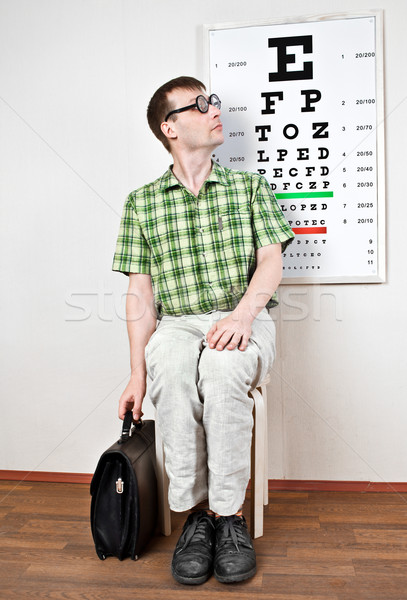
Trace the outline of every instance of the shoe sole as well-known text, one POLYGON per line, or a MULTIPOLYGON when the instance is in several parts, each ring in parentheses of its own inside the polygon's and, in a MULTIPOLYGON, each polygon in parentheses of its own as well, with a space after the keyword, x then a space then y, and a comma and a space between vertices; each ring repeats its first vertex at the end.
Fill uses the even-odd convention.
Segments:
POLYGON ((217 580, 218 581, 222 583, 236 583, 244 581, 252 577, 256 574, 257 568, 255 567, 249 571, 245 573, 242 573, 234 575, 224 576, 218 575, 215 570, 214 572, 214 576, 217 580))
POLYGON ((174 579, 179 583, 186 585, 199 585, 204 583, 211 577, 212 573, 213 572, 210 572, 199 577, 193 578, 185 577, 178 575, 171 567, 171 572, 174 579))

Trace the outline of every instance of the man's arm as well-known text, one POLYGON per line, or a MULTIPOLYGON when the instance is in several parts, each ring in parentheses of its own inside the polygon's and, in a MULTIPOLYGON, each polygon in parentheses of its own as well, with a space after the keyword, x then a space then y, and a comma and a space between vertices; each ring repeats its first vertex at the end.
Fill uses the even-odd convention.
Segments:
POLYGON ((237 306, 231 314, 215 323, 207 334, 207 340, 210 348, 233 350, 237 346, 242 351, 246 349, 251 333, 252 322, 267 303, 276 290, 281 280, 282 272, 281 243, 265 245, 256 251, 256 269, 245 294, 237 306))
POLYGON ((132 410, 135 421, 141 418, 142 414, 141 408, 146 389, 146 368, 144 351, 147 344, 156 327, 156 316, 153 293, 150 275, 130 273, 128 292, 126 302, 126 317, 129 340, 131 373, 130 380, 119 401, 119 416, 122 420, 127 410, 132 410))

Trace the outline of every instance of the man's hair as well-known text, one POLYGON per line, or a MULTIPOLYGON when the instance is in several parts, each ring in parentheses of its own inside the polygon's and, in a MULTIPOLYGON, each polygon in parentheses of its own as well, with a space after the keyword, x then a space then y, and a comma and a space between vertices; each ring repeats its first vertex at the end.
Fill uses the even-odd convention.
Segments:
MULTIPOLYGON (((202 82, 192 77, 185 76, 181 76, 171 80, 163 85, 155 92, 150 101, 147 110, 147 118, 149 126, 154 134, 163 144, 166 149, 170 152, 170 145, 169 141, 163 133, 161 129, 161 124, 164 120, 166 115, 174 108, 168 100, 168 94, 175 89, 188 89, 190 90, 199 89, 205 92, 206 88, 202 82)), ((172 117, 175 120, 177 116, 175 113, 172 117)))

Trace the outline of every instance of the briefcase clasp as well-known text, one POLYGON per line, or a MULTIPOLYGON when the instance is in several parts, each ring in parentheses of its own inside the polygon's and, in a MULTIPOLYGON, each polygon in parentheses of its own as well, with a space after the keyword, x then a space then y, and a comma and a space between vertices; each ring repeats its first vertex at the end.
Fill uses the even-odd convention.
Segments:
POLYGON ((116 482, 116 491, 118 494, 122 494, 124 490, 124 483, 122 479, 120 477, 116 482))

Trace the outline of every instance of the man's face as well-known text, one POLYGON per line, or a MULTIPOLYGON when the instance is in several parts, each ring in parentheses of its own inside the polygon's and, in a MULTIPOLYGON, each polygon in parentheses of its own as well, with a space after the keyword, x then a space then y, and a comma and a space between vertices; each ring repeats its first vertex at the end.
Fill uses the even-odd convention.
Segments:
MULTIPOLYGON (((206 148, 211 151, 223 143, 224 139, 222 126, 220 118, 221 111, 209 103, 208 113, 201 113, 196 107, 177 114, 175 122, 170 116, 168 122, 176 137, 178 147, 190 151, 206 148)), ((171 102, 171 106, 175 109, 194 104, 198 95, 204 95, 208 100, 208 95, 200 89, 191 90, 183 89, 176 89, 168 94, 168 98, 171 102)))

